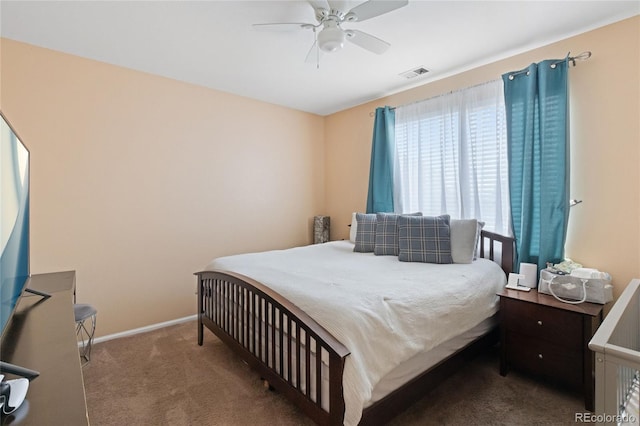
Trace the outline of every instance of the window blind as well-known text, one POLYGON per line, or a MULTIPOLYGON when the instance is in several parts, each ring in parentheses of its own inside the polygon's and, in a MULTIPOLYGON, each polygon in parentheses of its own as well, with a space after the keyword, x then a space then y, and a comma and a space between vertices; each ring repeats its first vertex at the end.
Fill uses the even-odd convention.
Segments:
POLYGON ((452 218, 476 218, 485 222, 485 229, 510 235, 506 123, 502 82, 497 80, 488 83, 412 104, 396 108, 394 186, 396 212, 405 213, 420 211, 427 215, 450 214, 452 218))

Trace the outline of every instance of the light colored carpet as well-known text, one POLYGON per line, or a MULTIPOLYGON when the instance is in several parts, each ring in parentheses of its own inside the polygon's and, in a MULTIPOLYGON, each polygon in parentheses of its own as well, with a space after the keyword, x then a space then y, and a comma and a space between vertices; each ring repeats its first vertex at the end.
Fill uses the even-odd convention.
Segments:
MULTIPOLYGON (((205 329, 205 344, 198 347, 196 323, 191 322, 146 333, 95 344, 89 364, 83 368, 90 422, 92 426, 115 425, 313 425, 309 419, 277 392, 266 390, 258 375, 239 359, 209 331, 205 329)), ((498 351, 494 350, 479 357, 440 385, 391 423, 396 426, 405 425, 555 425, 574 424, 575 412, 585 412, 582 398, 513 372, 502 378, 498 372, 498 351)))

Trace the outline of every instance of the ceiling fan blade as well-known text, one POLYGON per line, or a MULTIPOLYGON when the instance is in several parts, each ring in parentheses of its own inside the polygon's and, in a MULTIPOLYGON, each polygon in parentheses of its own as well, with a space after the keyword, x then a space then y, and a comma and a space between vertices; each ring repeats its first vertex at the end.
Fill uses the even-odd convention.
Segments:
POLYGON ((345 12, 348 5, 347 1, 345 0, 327 0, 328 3, 331 9, 340 11, 345 12))
POLYGON ((312 6, 314 10, 321 9, 329 10, 329 7, 326 0, 307 0, 308 3, 312 6))
POLYGON ((252 27, 257 30, 264 31, 290 31, 300 29, 311 29, 315 27, 315 25, 307 23, 262 23, 260 24, 252 24, 252 27))
POLYGON ((346 39, 362 48, 363 48, 377 54, 382 54, 387 51, 390 46, 390 44, 385 41, 367 33, 357 30, 346 30, 346 39))
POLYGON ((392 11, 405 6, 408 4, 408 0, 369 0, 351 9, 344 20, 353 21, 363 21, 392 11))

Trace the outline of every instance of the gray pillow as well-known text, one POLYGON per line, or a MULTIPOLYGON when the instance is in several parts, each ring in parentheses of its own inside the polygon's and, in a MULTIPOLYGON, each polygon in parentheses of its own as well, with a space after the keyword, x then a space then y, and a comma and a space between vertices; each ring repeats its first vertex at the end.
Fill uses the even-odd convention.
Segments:
POLYGON ((451 252, 450 229, 449 223, 450 219, 450 215, 442 215, 437 217, 399 216, 398 221, 399 243, 399 260, 409 262, 419 262, 445 264, 453 263, 451 252))
POLYGON ((478 221, 477 235, 476 240, 476 244, 475 244, 473 260, 477 260, 479 253, 479 246, 481 235, 482 230, 485 225, 485 221, 478 221))
POLYGON ((373 252, 375 247, 376 231, 377 218, 376 214, 370 214, 356 213, 356 220, 357 224, 355 245, 354 250, 356 252, 373 252))
POLYGON ((450 226, 451 254, 454 263, 472 263, 475 257, 476 249, 479 239, 481 229, 484 224, 474 219, 450 219, 450 226))
MULTIPOLYGON (((399 252, 398 237, 398 230, 397 221, 400 216, 399 214, 387 213, 377 213, 377 220, 374 253, 376 255, 391 255, 398 256, 399 252)), ((418 212, 409 215, 417 216, 421 216, 422 212, 418 212)))

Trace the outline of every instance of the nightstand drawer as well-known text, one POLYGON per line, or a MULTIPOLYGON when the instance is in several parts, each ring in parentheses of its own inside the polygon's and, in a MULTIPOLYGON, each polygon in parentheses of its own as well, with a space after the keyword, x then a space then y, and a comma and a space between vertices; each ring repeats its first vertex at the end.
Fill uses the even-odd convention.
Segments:
POLYGON ((561 382, 575 388, 580 388, 583 384, 583 354, 579 346, 572 350, 568 350, 564 347, 541 339, 534 339, 528 336, 511 332, 506 333, 507 356, 511 365, 534 374, 542 376, 554 381, 561 382))
POLYGON ((536 304, 510 300, 508 300, 504 314, 504 325, 507 331, 512 331, 524 334, 534 338, 544 339, 557 345, 575 350, 581 348, 583 340, 583 324, 581 315, 573 312, 560 311, 557 309, 536 304))

